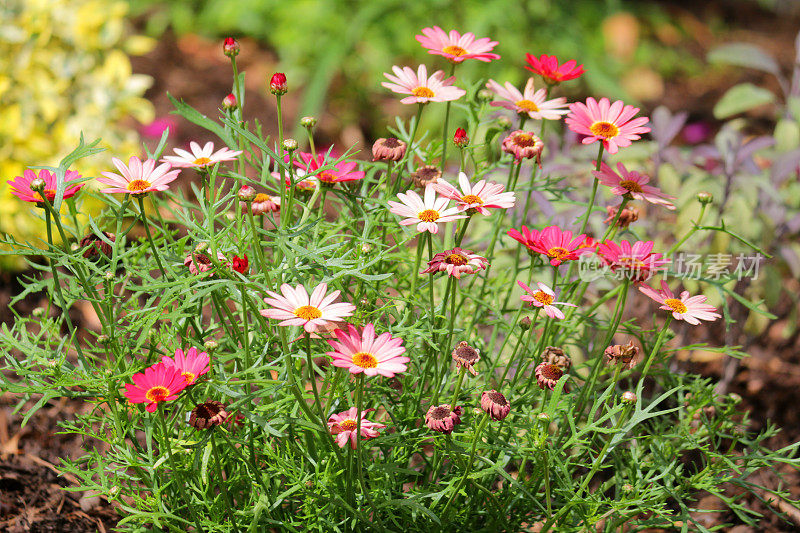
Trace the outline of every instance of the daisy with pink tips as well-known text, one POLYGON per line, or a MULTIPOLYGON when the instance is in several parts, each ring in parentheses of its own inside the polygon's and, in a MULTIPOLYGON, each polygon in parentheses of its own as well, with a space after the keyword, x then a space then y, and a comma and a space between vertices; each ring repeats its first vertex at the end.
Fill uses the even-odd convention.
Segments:
POLYGON ((496 94, 501 99, 490 102, 491 106, 505 108, 527 116, 535 120, 558 120, 570 111, 566 109, 567 103, 566 97, 560 97, 546 101, 547 91, 544 87, 535 91, 533 78, 529 78, 522 93, 508 81, 502 86, 497 82, 491 79, 487 82, 486 87, 496 94))
MULTIPOLYGON (((357 170, 357 163, 352 161, 343 161, 337 162, 333 159, 328 159, 326 154, 318 154, 315 156, 310 153, 299 152, 300 160, 294 159, 294 165, 306 174, 315 174, 316 179, 324 184, 331 185, 341 182, 356 181, 364 178, 365 172, 357 170), (321 167, 333 164, 333 168, 329 168, 318 172, 321 167)), ((287 155, 286 162, 290 161, 287 155)))
POLYGON ((190 146, 191 152, 178 148, 173 149, 176 155, 162 157, 162 161, 171 163, 174 167, 203 169, 221 162, 233 160, 243 152, 239 150, 233 151, 226 147, 222 148, 214 152, 214 142, 208 142, 201 148, 197 142, 191 141, 190 146))
POLYGON ((617 244, 612 241, 608 240, 597 245, 597 254, 612 271, 621 273, 626 278, 636 283, 645 281, 661 270, 665 270, 670 261, 663 259, 663 254, 652 252, 654 245, 654 241, 639 241, 632 243, 624 240, 617 244))
POLYGON ((178 368, 158 363, 145 369, 143 373, 137 373, 132 376, 133 384, 126 384, 124 395, 131 403, 146 403, 146 411, 150 413, 155 412, 159 403, 173 400, 177 398, 179 393, 187 386, 186 380, 178 368))
POLYGON ((676 198, 665 194, 658 188, 648 184, 650 181, 650 177, 635 171, 628 171, 626 167, 621 163, 617 163, 618 174, 605 163, 601 163, 601 167, 599 171, 592 171, 593 175, 598 179, 600 183, 611 188, 612 193, 620 196, 629 195, 634 199, 646 201, 657 205, 661 205, 671 210, 675 210, 675 206, 668 200, 676 198))
POLYGON ((364 440, 374 438, 379 436, 378 430, 386 428, 384 424, 372 422, 365 418, 368 412, 375 409, 368 409, 361 412, 360 417, 360 439, 357 433, 359 425, 358 420, 359 417, 356 406, 346 411, 331 415, 327 423, 330 433, 334 436, 335 440, 339 447, 344 448, 349 442, 352 449, 356 449, 357 445, 357 440, 364 440))
POLYGON ((396 93, 410 95, 400 100, 404 104, 425 104, 429 102, 442 102, 456 100, 465 95, 466 91, 453 85, 455 77, 444 78, 444 73, 441 69, 428 77, 426 65, 420 65, 416 73, 409 67, 392 66, 394 76, 387 73, 383 74, 391 82, 382 82, 382 86, 396 93))
POLYGON ((309 296, 304 286, 300 285, 293 289, 289 284, 280 285, 282 295, 267 290, 270 298, 265 298, 264 302, 273 307, 259 311, 261 315, 267 318, 282 320, 278 325, 285 326, 302 326, 306 332, 311 333, 331 322, 337 322, 353 314, 355 306, 349 303, 332 303, 341 294, 338 289, 327 295, 328 287, 326 283, 320 283, 309 296))
POLYGON ((424 28, 421 35, 417 35, 416 39, 423 47, 428 49, 430 54, 439 55, 454 63, 459 63, 469 59, 474 59, 485 62, 501 58, 499 55, 491 52, 498 43, 487 38, 476 39, 475 35, 469 32, 462 35, 453 29, 449 33, 437 26, 432 27, 424 28))
POLYGON ((460 172, 458 178, 461 189, 460 191, 445 180, 441 178, 431 185, 439 194, 456 202, 456 210, 461 211, 467 211, 467 214, 479 213, 483 215, 491 215, 490 209, 508 209, 514 207, 516 197, 513 191, 505 192, 502 184, 481 180, 472 185, 464 172, 460 172))
POLYGON ((463 249, 456 247, 456 248, 435 254, 432 259, 428 262, 429 267, 419 273, 421 274, 441 272, 445 272, 450 276, 460 279, 462 274, 473 274, 486 269, 489 263, 488 259, 463 249))
POLYGON ((551 85, 578 78, 584 73, 583 65, 577 65, 576 60, 569 60, 559 66, 557 57, 543 54, 538 58, 532 54, 526 53, 526 60, 529 65, 524 68, 542 76, 547 83, 551 85))
POLYGON ((569 105, 570 112, 565 121, 571 130, 583 136, 582 144, 590 144, 596 141, 601 141, 605 150, 614 155, 620 147, 627 147, 635 140, 639 139, 641 134, 648 133, 651 129, 645 125, 650 121, 647 117, 632 118, 639 112, 639 108, 616 101, 612 104, 607 98, 601 98, 599 102, 590 96, 585 103, 576 102, 569 105))
POLYGON ((369 323, 360 330, 352 325, 348 325, 348 330, 336 329, 334 333, 338 340, 327 340, 334 350, 326 353, 333 359, 332 364, 337 367, 346 368, 352 374, 363 373, 367 376, 379 375, 391 378, 397 373, 405 372, 410 359, 401 355, 406 351, 401 338, 393 338, 389 332, 376 336, 374 324, 369 323))
POLYGON ((556 301, 556 293, 544 283, 538 282, 537 285, 539 290, 534 290, 521 281, 517 283, 525 290, 527 294, 521 296, 521 300, 529 302, 532 306, 543 309, 547 316, 553 319, 564 319, 565 315, 561 310, 555 307, 555 305, 564 305, 574 307, 578 307, 574 304, 556 301))
MULTIPOLYGON (((22 176, 17 176, 7 182, 10 187, 11 193, 24 201, 42 204, 45 197, 51 205, 54 200, 56 195, 57 185, 57 177, 55 173, 45 169, 38 170, 38 175, 34 170, 25 169, 22 176), (41 193, 31 189, 31 183, 38 178, 44 181, 44 187, 41 193)), ((80 180, 82 177, 78 172, 67 170, 64 177, 65 186, 63 197, 65 199, 72 197, 83 187, 83 182, 76 185, 69 185, 70 182, 80 180)))
POLYGON ((148 159, 144 162, 135 156, 131 156, 127 166, 119 158, 112 158, 112 162, 121 174, 102 172, 105 177, 96 179, 101 183, 112 186, 100 191, 104 193, 124 193, 139 195, 151 192, 168 190, 170 183, 176 179, 181 170, 179 169, 172 170, 172 165, 168 163, 163 163, 156 168, 156 160, 148 159))
POLYGON ((688 291, 681 292, 680 297, 676 297, 669 288, 666 282, 662 280, 661 285, 661 290, 657 291, 649 286, 640 286, 639 290, 646 295, 658 303, 662 304, 660 309, 671 311, 674 318, 678 320, 682 320, 693 325, 698 325, 701 320, 708 321, 713 321, 721 317, 716 308, 706 303, 707 298, 702 295, 690 296, 688 291))
POLYGON ((439 223, 451 221, 468 217, 459 213, 458 207, 448 208, 449 199, 445 197, 437 197, 436 190, 429 184, 424 191, 424 199, 412 190, 397 195, 401 202, 388 201, 391 212, 405 218, 400 221, 400 225, 411 225, 416 224, 418 232, 429 232, 435 235, 439 230, 439 223))
POLYGON ((187 386, 192 385, 196 382, 198 378, 209 372, 210 368, 210 358, 207 352, 199 352, 196 348, 192 347, 185 352, 180 348, 175 350, 174 358, 167 356, 163 356, 161 361, 165 366, 176 368, 184 378, 187 386))
POLYGON ((592 247, 584 245, 587 237, 584 233, 573 237, 572 231, 566 231, 555 225, 547 227, 540 231, 528 229, 524 224, 520 231, 513 229, 509 230, 507 234, 528 248, 530 252, 543 254, 548 258, 552 266, 557 267, 563 262, 578 259, 580 255, 592 252, 592 247))

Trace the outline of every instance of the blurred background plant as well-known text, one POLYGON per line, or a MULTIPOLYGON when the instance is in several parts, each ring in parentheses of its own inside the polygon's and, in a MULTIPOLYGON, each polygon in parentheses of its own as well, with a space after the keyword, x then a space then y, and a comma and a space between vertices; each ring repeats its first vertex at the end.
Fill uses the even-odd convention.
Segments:
MULTIPOLYGON (((153 39, 141 36, 129 36, 127 20, 128 6, 126 2, 113 0, 5 0, 0 5, 0 174, 3 178, 0 182, 0 232, 33 242, 43 235, 45 225, 29 216, 27 207, 12 196, 6 182, 31 165, 54 165, 77 144, 82 130, 87 138, 103 138, 103 145, 116 155, 139 152, 139 138, 130 121, 130 116, 146 124, 153 120, 153 106, 143 96, 152 81, 148 75, 133 74, 128 54, 142 54, 152 49, 153 39)), ((74 168, 85 175, 95 175, 105 165, 92 158, 74 168)), ((1 268, 14 268, 24 265, 18 260, 3 255, 1 268)))

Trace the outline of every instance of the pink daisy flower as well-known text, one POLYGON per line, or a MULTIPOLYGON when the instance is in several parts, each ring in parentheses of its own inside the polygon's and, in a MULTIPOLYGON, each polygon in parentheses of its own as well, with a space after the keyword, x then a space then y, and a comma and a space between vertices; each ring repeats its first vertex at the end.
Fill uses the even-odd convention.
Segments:
POLYGON ((570 60, 559 66, 557 56, 550 56, 543 54, 538 58, 530 54, 526 54, 526 60, 528 64, 525 68, 542 76, 548 84, 554 84, 578 78, 584 73, 583 65, 577 65, 576 60, 570 60))
POLYGON ((499 55, 491 52, 498 43, 487 38, 476 39, 474 34, 469 32, 462 35, 453 29, 448 33, 436 25, 432 28, 424 28, 421 35, 416 35, 416 40, 425 48, 429 49, 429 53, 442 56, 454 63, 459 63, 469 59, 475 59, 485 62, 501 58, 499 55))
MULTIPOLYGON (((353 407, 343 412, 331 415, 328 421, 328 427, 330 432, 335 438, 336 442, 342 449, 349 441, 352 449, 356 449, 357 443, 358 415, 357 408, 353 407)), ((378 430, 386 428, 385 425, 366 420, 366 414, 374 409, 368 409, 361 412, 360 435, 360 440, 375 438, 379 436, 378 430)))
MULTIPOLYGON (((280 197, 269 195, 265 193, 257 193, 253 199, 250 205, 253 215, 261 215, 270 212, 278 212, 280 209, 280 197)), ((243 213, 247 213, 248 203, 246 202, 239 202, 243 213)))
MULTIPOLYGON (((192 275, 196 275, 204 273, 213 269, 214 265, 209 256, 203 253, 194 252, 187 255, 184 260, 184 266, 188 267, 192 275)), ((217 260, 224 265, 227 265, 227 258, 221 252, 217 252, 217 260)))
POLYGON ((406 104, 452 101, 457 99, 466 94, 465 90, 453 86, 454 76, 444 79, 444 72, 440 70, 428 77, 425 65, 420 65, 416 74, 409 66, 401 68, 397 66, 392 67, 395 77, 385 72, 384 74, 391 82, 382 82, 382 86, 396 93, 411 95, 405 98, 401 99, 401 103, 406 104))
POLYGON ((520 114, 525 114, 533 120, 559 120, 561 116, 569 113, 569 109, 564 109, 567 105, 566 97, 560 97, 546 101, 547 90, 543 88, 534 91, 534 78, 529 78, 522 93, 509 82, 505 82, 505 87, 491 79, 487 82, 486 87, 496 94, 501 100, 491 101, 490 106, 501 107, 514 111, 520 114))
POLYGON ((612 241, 608 240, 597 245, 597 253, 604 262, 612 271, 621 273, 627 278, 635 282, 644 282, 657 272, 665 269, 670 260, 663 260, 663 253, 652 253, 654 241, 638 241, 632 244, 624 240, 618 245, 612 241))
POLYGON ((112 186, 101 191, 105 193, 125 193, 137 195, 155 191, 163 191, 169 188, 168 184, 175 180, 180 172, 180 169, 171 170, 172 166, 168 163, 164 163, 155 168, 156 160, 148 159, 143 162, 135 156, 131 156, 127 166, 119 158, 112 158, 112 162, 121 174, 102 172, 104 178, 97 178, 98 182, 112 186))
POLYGON ((662 280, 661 285, 661 290, 657 291, 648 286, 640 286, 639 290, 652 299, 661 304, 660 309, 671 311, 674 318, 678 320, 683 320, 690 324, 695 325, 699 324, 700 320, 713 321, 721 317, 716 308, 706 303, 707 297, 700 295, 694 296, 690 296, 688 291, 683 291, 678 298, 671 292, 666 282, 662 280))
POLYGON ((537 164, 541 167, 541 156, 544 148, 544 144, 542 140, 532 132, 520 130, 512 131, 502 142, 501 145, 502 150, 507 153, 512 154, 517 162, 526 159, 534 158, 537 164))
POLYGON ((346 368, 353 374, 363 373, 367 376, 381 375, 387 377, 392 377, 397 373, 406 371, 409 358, 401 355, 407 350, 403 347, 403 340, 399 338, 394 338, 388 333, 383 333, 376 337, 374 324, 369 323, 360 330, 352 325, 348 325, 348 332, 338 328, 334 333, 338 340, 327 340, 334 351, 326 353, 333 358, 332 364, 337 367, 346 368))
POLYGON ((661 205, 673 211, 676 207, 668 200, 676 198, 665 194, 658 188, 649 184, 650 177, 639 173, 635 171, 628 171, 622 163, 617 164, 620 175, 613 171, 606 163, 602 163, 600 171, 592 171, 593 175, 604 185, 610 187, 613 194, 621 196, 628 194, 635 199, 647 201, 654 204, 661 205))
POLYGON ((176 155, 162 157, 162 161, 170 163, 175 167, 186 168, 195 168, 202 169, 224 161, 228 161, 235 160, 243 151, 233 151, 226 147, 224 147, 214 152, 214 142, 208 142, 201 148, 198 143, 191 141, 190 146, 191 152, 178 148, 173 149, 176 155))
POLYGON ((571 130, 583 136, 582 144, 590 144, 599 140, 610 154, 616 154, 619 147, 627 147, 642 134, 649 132, 650 128, 644 125, 650 121, 647 117, 632 118, 639 112, 639 108, 628 105, 619 100, 611 104, 607 98, 601 98, 599 102, 590 96, 585 103, 577 102, 570 104, 570 112, 565 121, 571 130))
POLYGON ((174 359, 168 356, 163 356, 161 361, 165 366, 176 368, 184 378, 187 386, 194 384, 198 378, 209 372, 210 368, 210 356, 205 352, 199 352, 195 347, 190 347, 185 354, 182 349, 175 349, 174 359))
POLYGON ((561 310, 555 307, 555 305, 564 305, 574 307, 578 307, 570 303, 556 301, 556 294, 552 289, 543 283, 539 282, 537 284, 539 291, 534 290, 521 281, 517 282, 528 294, 521 296, 521 299, 528 302, 535 307, 542 308, 548 317, 555 319, 564 319, 565 315, 561 310))
POLYGON ((176 399, 178 395, 187 385, 186 380, 177 367, 169 367, 161 362, 145 369, 143 373, 137 373, 132 376, 133 384, 126 384, 124 395, 131 403, 146 403, 146 411, 152 413, 156 411, 158 403, 176 399))
POLYGON ((460 215, 457 208, 447 208, 450 199, 443 197, 437 197, 435 189, 429 184, 425 189, 423 200, 416 192, 410 190, 405 193, 398 193, 397 195, 401 202, 388 201, 390 212, 406 218, 400 221, 400 225, 411 225, 416 224, 418 233, 426 231, 435 234, 439 231, 439 223, 451 221, 468 217, 464 215, 460 215))
POLYGON ((464 172, 460 172, 458 177, 461 190, 457 189, 444 179, 440 179, 432 185, 435 190, 446 198, 456 201, 458 211, 467 211, 467 215, 475 212, 485 215, 491 215, 489 208, 498 208, 507 209, 513 207, 515 203, 515 195, 513 191, 505 192, 502 184, 481 180, 472 185, 464 172))
POLYGON ((525 246, 532 252, 543 254, 548 257, 552 266, 559 266, 562 262, 578 259, 580 255, 591 252, 592 248, 584 245, 587 237, 584 233, 573 237, 572 231, 565 231, 555 225, 546 227, 540 232, 536 230, 529 230, 526 226, 522 226, 521 231, 510 229, 507 234, 525 246))
MULTIPOLYGON (((50 204, 55 200, 57 185, 57 178, 55 173, 45 169, 38 170, 38 174, 34 171, 30 169, 23 170, 23 176, 17 176, 13 179, 7 182, 11 189, 11 193, 20 199, 27 202, 43 203, 43 198, 40 192, 31 190, 31 183, 38 178, 44 181, 44 189, 42 192, 50 204)), ((78 180, 82 177, 78 172, 67 170, 64 177, 64 181, 67 185, 64 191, 63 199, 71 198, 83 187, 83 183, 70 186, 70 182, 78 180)))
POLYGON ((304 286, 300 285, 294 288, 287 284, 280 286, 282 296, 272 291, 267 291, 271 298, 265 298, 264 302, 273 307, 259 311, 262 316, 283 321, 278 324, 284 326, 303 326, 306 332, 310 333, 330 322, 338 322, 344 318, 352 315, 356 308, 351 303, 332 303, 339 296, 340 291, 336 290, 326 296, 328 288, 327 283, 320 283, 309 296, 304 286))
POLYGON ((343 182, 359 180, 364 178, 365 173, 361 171, 357 171, 357 163, 352 161, 342 161, 334 164, 334 168, 331 168, 318 172, 320 168, 326 165, 330 165, 335 160, 327 160, 325 154, 317 154, 315 158, 311 153, 299 152, 300 160, 295 160, 294 163, 304 174, 315 174, 315 176, 321 183, 332 185, 339 182, 343 182))
POLYGON ((435 254, 432 259, 428 262, 429 267, 419 273, 422 274, 440 272, 446 272, 450 276, 460 279, 462 274, 473 274, 485 269, 489 263, 487 259, 483 257, 466 250, 457 247, 453 249, 435 254))
POLYGON ((425 416, 425 420, 427 427, 432 430, 443 433, 447 435, 451 434, 455 427, 461 423, 461 417, 463 412, 461 406, 456 406, 452 408, 449 404, 442 404, 437 406, 433 405, 430 406, 425 416))

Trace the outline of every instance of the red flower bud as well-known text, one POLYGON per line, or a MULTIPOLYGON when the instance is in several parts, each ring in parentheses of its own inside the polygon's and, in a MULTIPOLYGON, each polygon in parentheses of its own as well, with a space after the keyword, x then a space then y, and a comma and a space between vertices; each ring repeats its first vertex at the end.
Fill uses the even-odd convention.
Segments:
POLYGON ((469 143, 469 138, 466 132, 463 128, 457 128, 453 138, 453 142, 457 147, 462 148, 466 147, 469 143))
POLYGON ((240 50, 240 46, 237 40, 231 37, 227 37, 224 41, 223 46, 223 53, 228 57, 232 58, 238 55, 240 50))
POLYGON ((287 91, 287 80, 285 74, 281 73, 276 73, 272 75, 270 82, 270 92, 275 95, 278 96, 285 94, 287 91))
POLYGON ((222 101, 222 105, 224 109, 229 110, 237 108, 237 100, 234 94, 228 94, 222 101))
POLYGON ((249 268, 249 261, 246 254, 241 258, 235 255, 232 260, 231 267, 234 271, 244 274, 246 274, 249 268))

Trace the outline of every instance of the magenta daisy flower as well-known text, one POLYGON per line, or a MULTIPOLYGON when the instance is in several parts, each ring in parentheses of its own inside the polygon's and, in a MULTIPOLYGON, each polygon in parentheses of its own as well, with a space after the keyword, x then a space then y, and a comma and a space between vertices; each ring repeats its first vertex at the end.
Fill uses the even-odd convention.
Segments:
POLYGON ((652 253, 654 241, 638 241, 632 244, 624 240, 618 245, 612 241, 608 240, 597 245, 597 253, 604 262, 613 272, 619 272, 628 279, 635 282, 644 282, 657 272, 665 269, 670 260, 664 260, 662 253, 652 253))
POLYGON ((647 117, 632 118, 639 112, 639 108, 628 105, 619 100, 611 104, 607 98, 601 98, 599 102, 590 96, 585 103, 577 102, 570 104, 570 112, 565 121, 571 130, 583 136, 582 144, 590 144, 596 141, 601 141, 606 151, 612 154, 616 154, 619 148, 628 146, 642 134, 649 132, 650 128, 644 125, 650 121, 647 117))
POLYGON ((446 272, 450 276, 460 279, 462 274, 473 274, 485 269, 489 263, 487 259, 483 257, 466 250, 457 247, 453 249, 435 254, 432 259, 428 262, 429 267, 419 273, 422 274, 440 272, 446 272))
POLYGON ((540 232, 536 230, 531 230, 522 225, 521 232, 515 229, 508 230, 507 234, 528 248, 530 252, 540 253, 548 257, 552 266, 559 266, 562 262, 578 259, 580 255, 592 252, 592 246, 585 246, 586 234, 581 234, 574 237, 571 231, 565 231, 557 226, 548 226, 540 232))
POLYGON ((178 368, 168 366, 162 363, 158 363, 145 369, 143 373, 137 373, 132 376, 133 384, 126 384, 124 395, 131 403, 146 403, 146 411, 152 413, 157 409, 158 403, 176 399, 178 395, 187 385, 186 380, 178 368))
POLYGON ((326 353, 333 358, 332 364, 337 367, 346 368, 353 374, 363 373, 367 376, 381 375, 387 377, 392 377, 397 373, 406 371, 409 358, 401 355, 407 350, 403 347, 403 340, 399 338, 393 338, 389 333, 375 334, 374 324, 369 323, 360 330, 352 325, 348 325, 348 332, 338 328, 334 333, 338 340, 327 340, 334 351, 326 353))
POLYGON ((282 296, 272 291, 266 291, 271 297, 263 300, 273 308, 261 310, 260 314, 265 317, 283 321, 278 324, 284 326, 303 326, 306 332, 310 333, 330 322, 339 322, 345 317, 351 316, 355 310, 355 306, 349 303, 331 303, 339 296, 340 291, 336 290, 326 296, 328 288, 327 283, 320 283, 309 296, 304 286, 300 285, 294 288, 287 284, 281 285, 282 296))
POLYGON ((706 303, 707 297, 700 295, 694 296, 690 296, 688 291, 682 291, 678 299, 672 292, 665 281, 661 281, 661 290, 657 291, 648 286, 640 286, 639 290, 652 299, 661 304, 660 309, 671 311, 674 318, 678 320, 683 320, 690 324, 695 325, 699 324, 700 320, 713 321, 721 317, 716 308, 706 303))
POLYGON ((425 189, 423 200, 416 192, 410 190, 405 193, 398 193, 397 195, 401 202, 388 201, 391 212, 405 218, 400 221, 400 225, 411 225, 416 224, 418 233, 426 231, 435 234, 439 231, 439 223, 451 221, 468 217, 458 213, 458 208, 447 208, 450 199, 443 197, 437 197, 434 187, 428 184, 425 189))
POLYGON ((499 55, 491 52, 498 43, 487 38, 476 39, 475 35, 469 32, 462 35, 453 29, 448 33, 436 25, 432 28, 424 28, 421 35, 416 35, 416 40, 425 48, 429 49, 429 53, 442 56, 454 63, 459 63, 469 59, 474 59, 485 62, 501 58, 499 55))
POLYGON ((476 212, 486 216, 491 214, 489 210, 498 208, 507 209, 513 207, 515 203, 515 195, 513 191, 505 192, 502 184, 481 180, 472 185, 464 172, 460 172, 458 177, 461 190, 457 189, 444 179, 440 179, 432 185, 435 190, 446 198, 456 201, 458 211, 467 211, 467 214, 476 212))
POLYGON ((396 93, 411 95, 400 100, 404 104, 453 101, 466 94, 466 90, 453 86, 456 77, 444 78, 444 72, 440 70, 428 77, 425 65, 420 65, 416 73, 409 67, 401 68, 397 66, 392 67, 395 77, 385 72, 384 76, 392 82, 382 82, 382 86, 396 93))
POLYGON ((600 171, 592 171, 593 175, 604 185, 610 187, 613 194, 621 196, 628 194, 634 199, 647 201, 654 204, 661 205, 673 211, 676 207, 668 200, 676 198, 665 194, 658 188, 649 184, 650 177, 639 173, 635 171, 628 171, 622 163, 617 164, 620 175, 613 171, 606 163, 602 163, 600 171))
MULTIPOLYGON (((335 438, 338 445, 342 448, 349 442, 352 449, 356 449, 357 443, 358 415, 357 408, 353 407, 343 412, 331 415, 328 421, 328 427, 330 432, 335 438)), ((360 440, 371 439, 379 436, 378 430, 386 428, 386 426, 382 424, 369 421, 365 418, 367 413, 374 409, 368 409, 361 412, 360 435, 360 440)))
POLYGON ((357 163, 350 161, 342 161, 335 164, 334 160, 326 159, 326 154, 317 154, 316 157, 309 153, 299 152, 300 160, 295 160, 294 163, 304 174, 315 174, 315 176, 321 183, 332 185, 336 183, 359 180, 364 178, 365 173, 361 171, 357 171, 357 163), (320 171, 318 169, 333 163, 335 168, 330 168, 320 171))
MULTIPOLYGON (((57 184, 57 179, 56 174, 46 169, 39 170, 38 174, 34 171, 30 169, 25 169, 22 176, 17 176, 13 179, 7 182, 11 188, 10 192, 22 200, 28 202, 42 203, 45 197, 51 205, 56 196, 57 184), (31 184, 35 179, 40 179, 44 181, 43 199, 41 192, 31 190, 31 184)), ((64 181, 67 185, 64 191, 63 199, 71 198, 83 187, 83 183, 69 186, 69 183, 78 180, 82 177, 78 172, 67 170, 64 177, 64 181)))
POLYGON ((561 116, 569 113, 569 109, 564 109, 567 105, 566 97, 560 97, 546 101, 547 91, 544 87, 535 91, 533 78, 529 78, 522 93, 508 81, 503 87, 497 82, 491 79, 487 82, 486 87, 496 94, 501 99, 490 103, 491 106, 500 107, 514 111, 520 114, 525 114, 533 120, 559 120, 561 116))
POLYGON ((173 149, 176 155, 162 157, 162 161, 169 163, 176 167, 183 168, 196 168, 200 169, 215 165, 220 162, 234 160, 243 152, 239 150, 234 151, 224 147, 214 152, 214 142, 208 142, 201 148, 198 143, 191 141, 190 146, 191 152, 178 148, 173 149))
POLYGON ((550 56, 543 54, 538 58, 528 53, 525 58, 528 64, 525 68, 542 76, 548 84, 554 84, 578 78, 584 73, 583 65, 577 65, 576 60, 570 60, 559 66, 557 56, 550 56))
POLYGON ((163 356, 161 362, 168 367, 173 367, 177 369, 185 379, 187 386, 194 384, 198 378, 210 371, 210 356, 205 352, 199 352, 195 347, 190 347, 185 354, 182 349, 175 349, 174 359, 168 356, 163 356))
POLYGON ((135 156, 131 156, 127 166, 119 158, 112 158, 112 162, 121 174, 102 172, 104 178, 97 178, 98 182, 112 186, 101 191, 105 193, 125 193, 137 195, 155 191, 163 191, 169 188, 168 184, 176 179, 181 170, 179 169, 172 170, 172 166, 168 163, 164 163, 155 168, 156 160, 148 159, 143 162, 135 156))
POLYGON ((564 319, 565 316, 561 310, 555 307, 555 305, 564 305, 574 307, 578 307, 570 303, 556 301, 556 293, 549 287, 543 283, 539 282, 537 284, 539 290, 534 290, 521 281, 517 282, 528 294, 521 296, 521 300, 529 302, 533 307, 543 308, 548 317, 555 319, 564 319))

